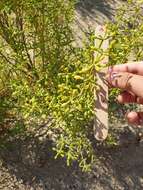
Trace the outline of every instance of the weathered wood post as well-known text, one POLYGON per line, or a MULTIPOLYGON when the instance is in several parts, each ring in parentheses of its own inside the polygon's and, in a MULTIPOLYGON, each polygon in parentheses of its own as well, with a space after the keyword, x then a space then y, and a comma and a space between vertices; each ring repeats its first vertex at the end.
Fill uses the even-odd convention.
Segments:
MULTIPOLYGON (((96 73, 95 76, 97 80, 97 85, 99 88, 97 91, 96 88, 94 92, 95 102, 95 110, 94 129, 94 135, 97 140, 102 141, 106 139, 108 134, 108 86, 106 81, 105 78, 107 72, 106 68, 105 70, 98 72, 100 71, 94 72, 96 73)), ((102 49, 104 53, 108 49, 109 43, 109 39, 107 39, 102 42, 102 39, 100 38, 104 38, 106 34, 106 28, 102 26, 97 26, 95 33, 95 35, 97 38, 95 40, 95 47, 102 49)), ((107 64, 108 62, 108 57, 106 54, 104 58, 103 56, 103 59, 100 64, 107 64)), ((95 59, 100 56, 100 53, 96 51, 94 57, 95 55, 95 59)))

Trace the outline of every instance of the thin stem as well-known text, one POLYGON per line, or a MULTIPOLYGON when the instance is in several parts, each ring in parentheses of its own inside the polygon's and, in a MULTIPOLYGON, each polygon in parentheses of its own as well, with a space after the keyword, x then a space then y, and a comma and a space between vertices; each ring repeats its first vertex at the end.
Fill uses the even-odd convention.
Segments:
POLYGON ((41 39, 41 43, 42 49, 41 47, 42 59, 42 65, 44 69, 45 61, 45 10, 44 12, 45 6, 44 2, 43 0, 42 7, 43 10, 42 15, 42 30, 41 39))

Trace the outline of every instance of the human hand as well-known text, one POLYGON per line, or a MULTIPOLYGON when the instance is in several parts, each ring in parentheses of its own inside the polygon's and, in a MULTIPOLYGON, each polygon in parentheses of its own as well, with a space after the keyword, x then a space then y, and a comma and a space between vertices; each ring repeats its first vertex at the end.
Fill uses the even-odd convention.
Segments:
MULTIPOLYGON (((130 63, 119 65, 114 66, 109 68, 108 75, 107 79, 111 87, 114 87, 122 89, 123 91, 117 98, 118 102, 122 104, 128 103, 132 103, 143 104, 143 62, 133 62, 135 63, 130 63)), ((136 112, 132 111, 126 115, 128 122, 135 125, 139 125, 143 124, 143 112, 136 112)))

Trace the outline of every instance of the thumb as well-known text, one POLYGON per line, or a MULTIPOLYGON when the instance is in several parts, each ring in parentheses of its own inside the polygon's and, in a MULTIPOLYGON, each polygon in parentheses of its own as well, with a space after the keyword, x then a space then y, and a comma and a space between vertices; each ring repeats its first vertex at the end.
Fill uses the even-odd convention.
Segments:
POLYGON ((113 87, 119 88, 130 92, 134 94, 139 97, 142 97, 143 99, 143 76, 138 75, 126 72, 111 72, 107 78, 108 78, 108 80, 109 84, 113 87))

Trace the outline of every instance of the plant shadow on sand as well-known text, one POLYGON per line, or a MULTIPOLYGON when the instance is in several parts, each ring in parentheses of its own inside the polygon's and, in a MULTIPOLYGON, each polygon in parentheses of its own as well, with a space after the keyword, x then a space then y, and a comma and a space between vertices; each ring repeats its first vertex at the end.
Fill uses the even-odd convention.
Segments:
POLYGON ((112 20, 115 14, 116 9, 120 1, 110 0, 79 0, 76 6, 76 12, 75 19, 74 32, 76 36, 77 42, 78 40, 77 44, 81 44, 83 40, 85 34, 87 34, 94 29, 98 25, 96 24, 104 25, 107 21, 112 20))
MULTIPOLYGON (((88 173, 83 173, 78 167, 77 163, 73 163, 73 166, 67 167, 64 159, 54 159, 54 154, 52 150, 52 142, 47 138, 39 139, 39 137, 30 136, 22 140, 22 138, 13 139, 6 148, 0 151, 1 169, 0 168, 2 174, 5 170, 11 176, 15 178, 17 182, 17 184, 22 183, 23 187, 19 186, 13 186, 13 189, 33 189, 37 190, 41 189, 52 190, 87 190, 92 189, 100 190, 104 189, 109 190, 120 189, 141 190, 143 187, 142 179, 143 181, 143 146, 139 145, 134 134, 130 130, 126 130, 126 133, 122 131, 119 135, 119 138, 121 146, 113 147, 109 147, 101 145, 95 145, 95 152, 97 156, 97 161, 94 166, 92 172, 88 173)), ((9 181, 9 179, 4 179, 4 175, 1 175, 0 188, 2 181, 7 180, 6 185, 9 181)), ((95 140, 92 138, 93 144, 96 144, 95 140)), ((9 183, 14 183, 12 181, 9 183)), ((9 187, 7 184, 7 189, 9 187)))
POLYGON ((77 5, 77 9, 81 14, 81 16, 85 17, 89 17, 93 19, 95 19, 94 15, 95 17, 96 13, 98 17, 100 13, 101 14, 102 14, 109 18, 109 19, 112 18, 113 14, 113 9, 111 5, 111 4, 115 4, 117 2, 114 0, 80 0, 77 5))

